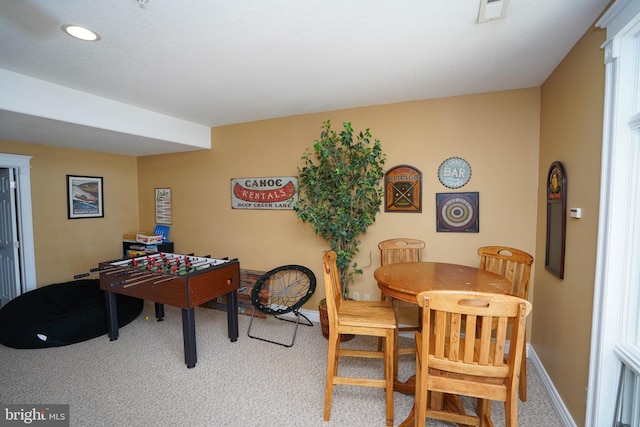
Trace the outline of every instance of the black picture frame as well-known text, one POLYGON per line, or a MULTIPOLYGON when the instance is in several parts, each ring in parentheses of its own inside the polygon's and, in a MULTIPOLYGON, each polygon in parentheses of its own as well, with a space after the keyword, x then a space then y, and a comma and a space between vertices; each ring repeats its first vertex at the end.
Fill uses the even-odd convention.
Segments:
POLYGON ((436 193, 436 232, 454 232, 475 233, 479 232, 479 192, 459 192, 457 193, 436 193))
POLYGON ((155 218, 156 224, 165 224, 172 225, 172 195, 171 188, 155 188, 155 218))
POLYGON ((79 175, 67 175, 67 203, 68 219, 99 218, 104 217, 103 177, 79 175))
POLYGON ((560 279, 564 279, 566 239, 567 179, 563 164, 558 161, 554 161, 550 166, 547 178, 547 214, 545 268, 560 279))

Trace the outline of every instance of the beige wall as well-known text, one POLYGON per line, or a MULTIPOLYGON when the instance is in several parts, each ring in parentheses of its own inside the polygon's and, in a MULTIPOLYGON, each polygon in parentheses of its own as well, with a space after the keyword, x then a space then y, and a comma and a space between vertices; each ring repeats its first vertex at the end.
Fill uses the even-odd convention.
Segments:
POLYGON ((31 160, 31 183, 37 286, 72 280, 75 274, 85 272, 96 266, 97 262, 122 257, 122 234, 138 229, 137 167, 135 158, 80 150, 58 148, 8 141, 0 141, 0 153, 34 156, 31 160), (79 219, 67 220, 66 174, 74 175, 102 176, 104 180, 104 218, 79 219))
POLYGON ((379 291, 373 278, 374 267, 379 265, 378 242, 386 238, 403 236, 419 238, 427 242, 425 259, 478 265, 477 246, 499 244, 519 247, 533 254, 535 245, 539 136, 539 88, 354 109, 291 117, 216 128, 212 130, 212 150, 206 151, 138 158, 140 209, 140 223, 143 228, 152 228, 154 219, 153 191, 155 187, 172 187, 174 218, 170 236, 177 251, 239 258, 243 268, 266 270, 283 264, 296 263, 310 267, 318 278, 319 289, 306 308, 317 310, 317 301, 324 296, 320 263, 326 244, 314 235, 311 227, 298 220, 293 211, 231 210, 230 179, 245 177, 296 176, 302 153, 319 137, 322 120, 331 119, 334 127, 340 129, 343 121, 351 121, 356 129, 371 128, 372 134, 380 140, 387 157, 386 168, 401 164, 409 164, 423 171, 423 213, 380 213, 376 222, 362 239, 361 251, 356 260, 361 267, 371 264, 351 289, 378 299, 379 291), (451 191, 440 184, 436 173, 440 163, 450 156, 464 157, 472 166, 472 176, 468 184, 458 191, 478 191, 480 195, 480 233, 436 233, 435 228, 435 193, 451 191))
POLYGON ((590 340, 598 222, 603 109, 604 99, 604 74, 603 53, 600 48, 605 39, 605 32, 591 28, 577 44, 542 86, 541 103, 541 126, 537 237, 535 276, 535 290, 533 295, 534 315, 531 342, 577 425, 584 425, 589 363, 590 340), (567 206, 582 208, 582 219, 567 218, 565 271, 564 280, 560 280, 544 269, 546 233, 546 192, 545 182, 550 164, 557 159, 564 164, 567 177, 567 206))

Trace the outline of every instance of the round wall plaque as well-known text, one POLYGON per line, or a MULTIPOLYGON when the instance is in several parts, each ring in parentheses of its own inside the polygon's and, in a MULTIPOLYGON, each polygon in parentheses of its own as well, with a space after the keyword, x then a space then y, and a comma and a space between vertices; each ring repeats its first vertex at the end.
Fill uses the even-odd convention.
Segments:
POLYGON ((471 167, 467 161, 458 157, 451 157, 442 162, 438 170, 438 177, 441 183, 448 188, 455 189, 463 187, 469 180, 471 176, 471 167))

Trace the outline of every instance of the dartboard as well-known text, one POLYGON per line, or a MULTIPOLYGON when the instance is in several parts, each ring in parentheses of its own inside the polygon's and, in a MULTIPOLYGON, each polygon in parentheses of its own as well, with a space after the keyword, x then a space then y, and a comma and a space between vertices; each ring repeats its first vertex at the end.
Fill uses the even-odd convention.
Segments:
POLYGON ((441 193, 437 195, 437 231, 455 231, 478 232, 479 225, 478 216, 478 193, 441 193))

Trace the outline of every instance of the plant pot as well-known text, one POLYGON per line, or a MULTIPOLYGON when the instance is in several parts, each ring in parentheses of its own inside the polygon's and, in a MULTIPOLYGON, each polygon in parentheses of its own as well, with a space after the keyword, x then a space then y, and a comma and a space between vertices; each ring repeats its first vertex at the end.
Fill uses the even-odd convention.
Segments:
MULTIPOLYGON (((325 339, 329 340, 329 325, 328 312, 326 304, 326 299, 322 299, 319 304, 319 314, 322 333, 325 339)), ((340 342, 344 342, 352 339, 356 336, 352 334, 340 334, 340 342)))

